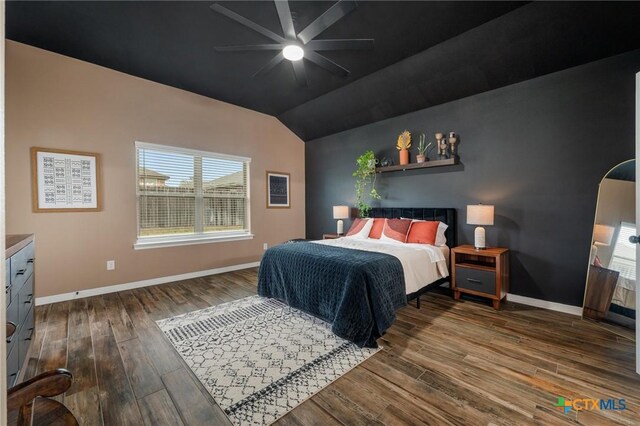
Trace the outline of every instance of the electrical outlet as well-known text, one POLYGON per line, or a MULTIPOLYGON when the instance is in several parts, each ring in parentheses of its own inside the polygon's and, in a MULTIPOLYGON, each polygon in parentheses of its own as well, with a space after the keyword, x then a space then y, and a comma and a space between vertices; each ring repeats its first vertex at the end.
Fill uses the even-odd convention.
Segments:
POLYGON ((268 248, 268 243, 264 243, 263 246, 263 250, 267 250, 268 248))
POLYGON ((115 270, 115 260, 109 260, 108 262, 107 260, 106 266, 107 270, 115 270))

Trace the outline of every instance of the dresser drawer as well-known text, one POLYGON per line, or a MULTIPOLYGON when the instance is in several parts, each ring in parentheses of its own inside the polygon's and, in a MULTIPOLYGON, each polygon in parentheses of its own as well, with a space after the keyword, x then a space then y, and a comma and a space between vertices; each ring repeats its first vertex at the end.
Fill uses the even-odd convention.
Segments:
POLYGON ((465 267, 456 266, 456 271, 455 283, 456 287, 475 291, 488 294, 495 295, 496 291, 496 276, 495 272, 465 267))
POLYGON ((24 250, 21 250, 15 254, 11 258, 11 284, 14 290, 14 291, 18 291, 25 281, 27 277, 27 259, 24 250))
POLYGON ((9 303, 11 302, 10 297, 11 299, 11 286, 10 263, 10 259, 5 260, 6 276, 5 286, 6 298, 6 306, 8 307, 9 303))
POLYGON ((32 340, 34 332, 34 321, 33 308, 27 314, 25 321, 20 331, 17 344, 19 351, 19 358, 20 362, 24 362, 28 352, 28 350, 32 340))
POLYGON ((18 302, 18 318, 19 324, 22 324, 25 320, 27 314, 30 310, 33 304, 33 278, 31 275, 26 281, 20 290, 16 301, 18 302))
POLYGON ((19 361, 19 354, 18 345, 13 345, 12 350, 8 353, 7 360, 7 388, 12 387, 15 383, 18 376, 20 366, 19 361))
POLYGON ((7 321, 9 321, 13 323, 18 327, 20 326, 18 310, 18 301, 16 297, 9 305, 6 312, 7 317, 7 321))
POLYGON ((32 242, 25 247, 20 251, 26 263, 26 271, 24 275, 28 278, 32 275, 34 268, 35 257, 34 252, 34 243, 32 242))
POLYGON ((34 264, 35 259, 34 254, 34 247, 33 243, 29 243, 29 244, 13 255, 10 260, 11 266, 11 283, 17 290, 27 278, 33 274, 34 264))

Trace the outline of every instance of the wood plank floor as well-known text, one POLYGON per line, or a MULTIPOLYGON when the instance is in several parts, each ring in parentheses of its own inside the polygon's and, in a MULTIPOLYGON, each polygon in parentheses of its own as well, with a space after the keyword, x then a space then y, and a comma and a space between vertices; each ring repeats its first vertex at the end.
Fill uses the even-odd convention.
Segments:
MULTIPOLYGON (((587 424, 640 424, 640 377, 634 373, 634 343, 574 316, 507 303, 499 313, 481 303, 466 301, 456 302, 443 293, 423 296, 422 309, 409 306, 400 310, 395 324, 381 340, 383 350, 280 419, 280 425, 381 425, 462 424, 466 425, 587 424), (573 411, 565 415, 554 407, 558 396, 569 398, 625 398, 627 409, 623 411, 573 411)), ((82 425, 229 425, 224 414, 192 374, 155 325, 156 320, 256 294, 256 268, 236 272, 37 307, 37 329, 25 374, 27 378, 46 370, 64 366, 73 372, 75 381, 62 400, 75 414, 82 425)))

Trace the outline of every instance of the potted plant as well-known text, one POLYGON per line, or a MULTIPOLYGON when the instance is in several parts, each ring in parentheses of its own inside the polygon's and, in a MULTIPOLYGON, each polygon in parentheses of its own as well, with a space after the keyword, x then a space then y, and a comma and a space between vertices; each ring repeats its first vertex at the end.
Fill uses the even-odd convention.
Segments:
POLYGON ((370 149, 356 159, 356 163, 358 167, 353 173, 353 175, 356 179, 355 187, 356 191, 356 201, 358 208, 358 213, 359 217, 367 217, 371 208, 367 201, 381 198, 375 189, 376 171, 376 167, 377 161, 374 154, 370 149))
POLYGON ((416 158, 417 163, 422 163, 426 161, 427 160, 426 155, 426 153, 428 149, 432 144, 433 143, 426 144, 426 137, 424 133, 422 133, 419 138, 419 143, 417 148, 418 154, 416 158))
POLYGON ((408 150, 411 146, 411 135, 409 131, 406 130, 400 134, 397 141, 397 146, 396 146, 399 151, 399 165, 405 165, 409 163, 409 152, 408 150))

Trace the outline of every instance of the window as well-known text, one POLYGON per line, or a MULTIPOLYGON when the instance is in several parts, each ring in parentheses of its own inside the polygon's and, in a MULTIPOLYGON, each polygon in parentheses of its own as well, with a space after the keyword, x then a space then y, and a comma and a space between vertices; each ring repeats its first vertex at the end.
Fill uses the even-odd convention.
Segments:
POLYGON ((621 276, 634 281, 636 278, 636 245, 631 243, 628 238, 635 234, 636 225, 622 221, 620 228, 614 247, 609 269, 619 271, 621 276))
POLYGON ((251 238, 249 215, 249 158, 225 155, 137 142, 136 147, 137 170, 138 238, 135 249, 251 238))

